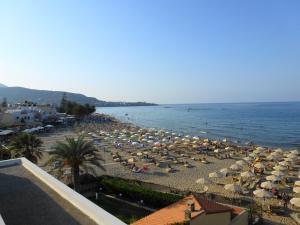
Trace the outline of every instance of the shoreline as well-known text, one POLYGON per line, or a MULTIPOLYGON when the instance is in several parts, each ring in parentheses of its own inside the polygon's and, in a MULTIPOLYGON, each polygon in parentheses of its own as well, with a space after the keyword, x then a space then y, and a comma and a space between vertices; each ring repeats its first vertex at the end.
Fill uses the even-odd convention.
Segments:
MULTIPOLYGON (((268 199, 262 202, 261 199, 253 198, 252 195, 245 195, 228 191, 224 189, 224 184, 229 184, 233 182, 233 177, 237 177, 240 172, 230 171, 230 175, 218 179, 210 178, 209 174, 213 172, 219 171, 224 168, 228 168, 232 165, 253 153, 257 147, 253 146, 238 146, 231 143, 202 139, 195 137, 182 137, 178 138, 181 142, 176 144, 175 138, 172 137, 172 143, 168 142, 168 135, 175 136, 171 133, 166 135, 156 130, 141 128, 130 123, 125 123, 109 115, 99 115, 111 119, 111 122, 97 123, 82 123, 69 130, 48 135, 41 138, 46 144, 44 150, 49 148, 55 141, 64 139, 65 136, 75 136, 79 134, 83 134, 97 146, 99 153, 104 160, 103 165, 106 169, 106 171, 97 170, 97 176, 106 175, 131 180, 136 180, 155 185, 160 185, 164 188, 177 189, 181 191, 203 192, 204 185, 197 184, 196 181, 200 178, 210 179, 213 182, 204 186, 208 186, 208 193, 214 194, 230 200, 239 201, 251 201, 254 199, 259 205, 263 203, 277 206, 282 204, 276 199, 268 199), (140 170, 146 166, 146 170, 133 171, 132 164, 140 170), (145 141, 142 136, 149 133, 147 137, 154 136, 145 141), (200 150, 203 146, 204 144, 209 151, 200 150), (187 145, 182 139, 190 140, 187 145), (192 146, 197 144, 197 149, 192 146), (154 144, 160 140, 160 144, 154 144), (172 171, 167 172, 171 167, 172 171), (174 147, 169 147, 173 145, 177 145, 174 147), (132 137, 133 140, 128 140, 132 137)), ((288 217, 275 216, 264 215, 265 218, 274 222, 279 220, 283 224, 296 224, 288 217)), ((244 165, 241 171, 245 171, 249 170, 248 165, 244 165)), ((267 152, 272 151, 268 149, 263 150, 267 152)))

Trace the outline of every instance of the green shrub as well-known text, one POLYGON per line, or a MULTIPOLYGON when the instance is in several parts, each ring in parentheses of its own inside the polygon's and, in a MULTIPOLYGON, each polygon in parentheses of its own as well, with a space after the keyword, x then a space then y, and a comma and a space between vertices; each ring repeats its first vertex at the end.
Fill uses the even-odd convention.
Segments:
POLYGON ((137 201, 142 200, 144 201, 145 205, 150 206, 148 207, 161 208, 167 206, 182 199, 182 196, 177 195, 173 194, 160 192, 149 189, 136 184, 132 184, 124 180, 115 178, 104 177, 100 181, 105 191, 111 194, 115 194, 122 193, 122 196, 129 199, 133 201, 137 201))

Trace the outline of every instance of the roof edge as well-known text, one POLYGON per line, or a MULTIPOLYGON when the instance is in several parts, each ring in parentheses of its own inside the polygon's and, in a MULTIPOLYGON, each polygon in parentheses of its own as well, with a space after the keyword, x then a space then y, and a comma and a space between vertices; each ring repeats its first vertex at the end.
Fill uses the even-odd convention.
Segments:
POLYGON ((52 176, 25 158, 19 158, 15 159, 0 161, 0 168, 3 167, 22 165, 23 167, 34 175, 45 184, 53 190, 59 195, 74 206, 81 211, 95 222, 100 225, 126 225, 126 224, 103 209, 87 199, 52 176))

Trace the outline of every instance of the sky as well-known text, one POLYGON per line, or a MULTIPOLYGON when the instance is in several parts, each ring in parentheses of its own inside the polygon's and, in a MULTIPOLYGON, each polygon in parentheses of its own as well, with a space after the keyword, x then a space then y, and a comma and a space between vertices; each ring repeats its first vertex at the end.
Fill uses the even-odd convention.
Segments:
POLYGON ((104 0, 53 0, 37 1, 0 0, 0 82, 10 86, 20 86, 37 89, 58 90, 80 93, 103 100, 116 101, 143 101, 161 103, 241 102, 272 101, 300 101, 300 1, 296 0, 205 0, 150 0, 104 0))

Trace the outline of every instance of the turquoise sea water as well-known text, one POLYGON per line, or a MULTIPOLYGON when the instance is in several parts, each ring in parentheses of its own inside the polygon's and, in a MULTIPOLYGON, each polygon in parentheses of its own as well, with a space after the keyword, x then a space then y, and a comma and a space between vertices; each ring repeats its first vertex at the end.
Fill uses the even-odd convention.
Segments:
POLYGON ((97 108, 97 112, 102 113, 109 114, 123 121, 144 127, 162 128, 166 130, 216 139, 223 139, 223 138, 243 144, 247 142, 254 142, 252 143, 272 147, 295 148, 300 149, 300 102, 291 102, 289 103, 240 103, 204 104, 166 105, 139 107, 117 107, 97 108))

